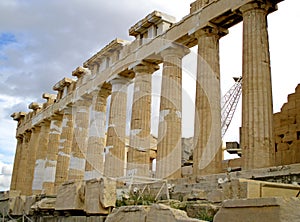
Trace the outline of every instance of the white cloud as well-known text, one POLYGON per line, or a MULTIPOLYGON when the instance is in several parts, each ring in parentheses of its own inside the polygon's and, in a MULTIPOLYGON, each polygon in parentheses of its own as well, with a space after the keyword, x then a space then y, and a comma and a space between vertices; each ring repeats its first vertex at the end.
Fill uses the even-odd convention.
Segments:
POLYGON ((0 161, 0 191, 2 191, 9 190, 9 189, 11 178, 13 166, 12 164, 6 164, 0 161))

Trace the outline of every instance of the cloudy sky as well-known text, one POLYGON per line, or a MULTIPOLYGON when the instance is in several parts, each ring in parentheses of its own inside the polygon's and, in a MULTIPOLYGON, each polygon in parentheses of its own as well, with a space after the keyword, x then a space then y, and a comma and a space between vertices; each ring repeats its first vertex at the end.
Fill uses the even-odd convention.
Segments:
MULTIPOLYGON (((28 104, 34 101, 42 102, 41 95, 45 92, 52 92, 52 86, 63 77, 71 77, 71 72, 108 43, 117 37, 128 40, 133 40, 128 35, 128 29, 138 21, 154 10, 158 10, 173 15, 179 20, 189 12, 189 5, 193 0, 149 0, 145 1, 133 0, 122 1, 118 0, 53 0, 49 1, 31 0, 0 0, 0 7, 0 190, 8 189, 9 183, 9 176, 11 172, 15 149, 15 133, 16 123, 10 119, 10 114, 17 111, 27 111, 28 104)), ((287 94, 292 93, 300 80, 298 68, 300 47, 298 39, 300 32, 297 27, 300 20, 300 2, 296 0, 286 0, 279 4, 279 10, 269 16, 269 27, 271 59, 272 64, 274 111, 278 112, 281 106, 286 100, 287 94)), ((232 77, 241 75, 241 49, 242 39, 241 24, 229 30, 230 34, 221 39, 221 60, 222 90, 224 94, 233 83, 232 77)), ((188 64, 184 79, 185 91, 192 102, 194 90, 191 84, 193 77, 193 69, 188 64)), ((238 128, 240 124, 240 118, 238 114, 232 124, 225 140, 238 140, 238 128)), ((184 137, 192 136, 191 120, 184 115, 184 137)))

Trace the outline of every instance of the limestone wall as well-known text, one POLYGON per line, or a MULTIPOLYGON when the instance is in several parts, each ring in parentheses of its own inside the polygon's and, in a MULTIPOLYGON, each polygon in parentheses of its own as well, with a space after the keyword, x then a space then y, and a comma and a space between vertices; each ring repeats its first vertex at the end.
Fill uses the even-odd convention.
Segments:
POLYGON ((294 93, 288 95, 288 101, 281 107, 281 112, 274 114, 273 119, 274 123, 275 145, 275 165, 285 165, 295 163, 300 163, 300 83, 296 88, 294 93))

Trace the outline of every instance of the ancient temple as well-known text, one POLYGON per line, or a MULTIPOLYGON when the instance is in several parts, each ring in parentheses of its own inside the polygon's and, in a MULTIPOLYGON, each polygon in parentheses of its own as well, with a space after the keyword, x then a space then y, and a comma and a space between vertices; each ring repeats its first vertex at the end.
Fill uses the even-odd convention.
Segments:
POLYGON ((18 112, 11 115, 18 123, 16 135, 17 145, 10 191, 17 191, 18 195, 60 195, 61 186, 71 181, 83 183, 94 179, 105 178, 116 179, 130 176, 135 177, 173 180, 185 178, 182 163, 182 58, 189 53, 191 47, 198 46, 195 112, 194 137, 193 163, 189 178, 195 178, 224 173, 230 168, 238 167, 243 171, 261 169, 278 165, 300 163, 299 150, 300 131, 297 111, 300 107, 298 98, 300 90, 298 85, 295 95, 289 95, 289 101, 283 108, 282 113, 273 115, 270 60, 267 23, 267 15, 277 10, 276 4, 281 0, 198 0, 191 4, 190 14, 177 23, 174 17, 158 11, 152 12, 129 29, 129 35, 134 36, 135 40, 131 42, 116 38, 71 73, 74 78, 63 78, 52 87, 58 93, 54 94, 43 93, 45 104, 39 104, 34 102, 29 105, 30 113, 18 112), (242 157, 239 159, 224 163, 222 155, 220 88, 219 40, 228 33, 228 28, 243 22, 242 118, 242 125, 240 129, 242 157), (158 138, 154 139, 151 134, 151 94, 152 74, 161 67, 162 76, 158 130, 158 138), (128 85, 134 82, 134 90, 131 116, 130 135, 126 137, 127 105, 127 95, 128 85), (152 171, 152 161, 156 159, 156 171, 152 171), (293 111, 292 117, 286 118, 293 111))

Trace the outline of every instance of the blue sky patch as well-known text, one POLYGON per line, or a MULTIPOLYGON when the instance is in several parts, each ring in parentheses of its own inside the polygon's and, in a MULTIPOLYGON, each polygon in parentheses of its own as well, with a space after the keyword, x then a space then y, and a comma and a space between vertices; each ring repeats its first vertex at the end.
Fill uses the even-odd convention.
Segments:
POLYGON ((0 48, 6 45, 17 42, 15 35, 14 35, 11 33, 1 33, 0 36, 0 48))

